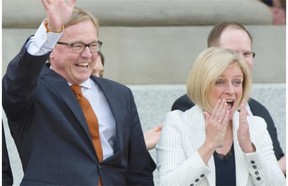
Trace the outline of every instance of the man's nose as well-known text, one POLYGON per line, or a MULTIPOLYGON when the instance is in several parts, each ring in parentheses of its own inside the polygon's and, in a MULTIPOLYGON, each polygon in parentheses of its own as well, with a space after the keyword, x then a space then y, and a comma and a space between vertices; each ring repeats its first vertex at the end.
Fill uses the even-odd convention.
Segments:
POLYGON ((93 55, 92 54, 89 47, 87 45, 81 54, 81 56, 83 56, 84 58, 84 56, 88 58, 89 58, 93 55))

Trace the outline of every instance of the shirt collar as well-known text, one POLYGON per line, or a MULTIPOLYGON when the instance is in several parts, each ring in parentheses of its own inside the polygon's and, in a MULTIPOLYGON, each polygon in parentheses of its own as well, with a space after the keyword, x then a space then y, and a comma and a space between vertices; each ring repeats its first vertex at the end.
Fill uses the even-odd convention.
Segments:
MULTIPOLYGON (((92 86, 93 82, 89 77, 87 80, 80 84, 80 86, 88 89, 92 89, 92 86)), ((69 81, 68 83, 70 87, 72 85, 69 81)))

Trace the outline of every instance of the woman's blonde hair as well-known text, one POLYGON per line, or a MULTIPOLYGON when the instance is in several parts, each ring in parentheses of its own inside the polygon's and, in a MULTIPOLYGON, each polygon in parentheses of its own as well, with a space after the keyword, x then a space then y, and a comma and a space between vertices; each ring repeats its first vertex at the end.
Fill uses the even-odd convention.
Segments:
MULTIPOLYGON (((225 49, 216 47, 210 47, 203 51, 196 59, 189 74, 187 82, 187 94, 190 99, 204 110, 210 110, 212 109, 208 102, 208 94, 211 89, 214 85, 217 78, 230 66, 236 64, 241 70, 243 74, 243 92, 242 97, 240 101, 244 99, 244 100, 248 101, 250 91, 251 87, 251 76, 250 71, 246 63, 238 54, 233 51, 229 49, 225 49)), ((240 103, 236 106, 239 107, 240 103)))

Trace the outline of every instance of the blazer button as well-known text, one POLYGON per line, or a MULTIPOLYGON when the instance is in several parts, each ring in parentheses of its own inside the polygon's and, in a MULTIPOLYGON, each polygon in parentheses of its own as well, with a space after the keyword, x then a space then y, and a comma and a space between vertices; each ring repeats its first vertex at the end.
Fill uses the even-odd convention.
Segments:
POLYGON ((251 164, 255 164, 255 161, 251 160, 250 162, 251 164))
POLYGON ((261 180, 261 177, 256 177, 256 180, 259 181, 261 180))
POLYGON ((255 175, 259 175, 259 172, 257 171, 255 171, 255 175))
POLYGON ((257 169, 257 166, 253 165, 253 167, 252 165, 253 169, 257 169))
POLYGON ((194 184, 190 184, 190 186, 194 186, 194 184))
POLYGON ((98 168, 101 169, 102 169, 102 165, 100 164, 98 164, 98 168))

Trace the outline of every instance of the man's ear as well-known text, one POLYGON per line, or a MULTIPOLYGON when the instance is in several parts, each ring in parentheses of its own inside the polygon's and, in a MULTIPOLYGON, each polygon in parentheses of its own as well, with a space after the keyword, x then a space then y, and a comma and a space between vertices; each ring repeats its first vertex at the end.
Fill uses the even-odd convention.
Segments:
POLYGON ((53 49, 49 56, 50 59, 53 59, 54 58, 53 49))

